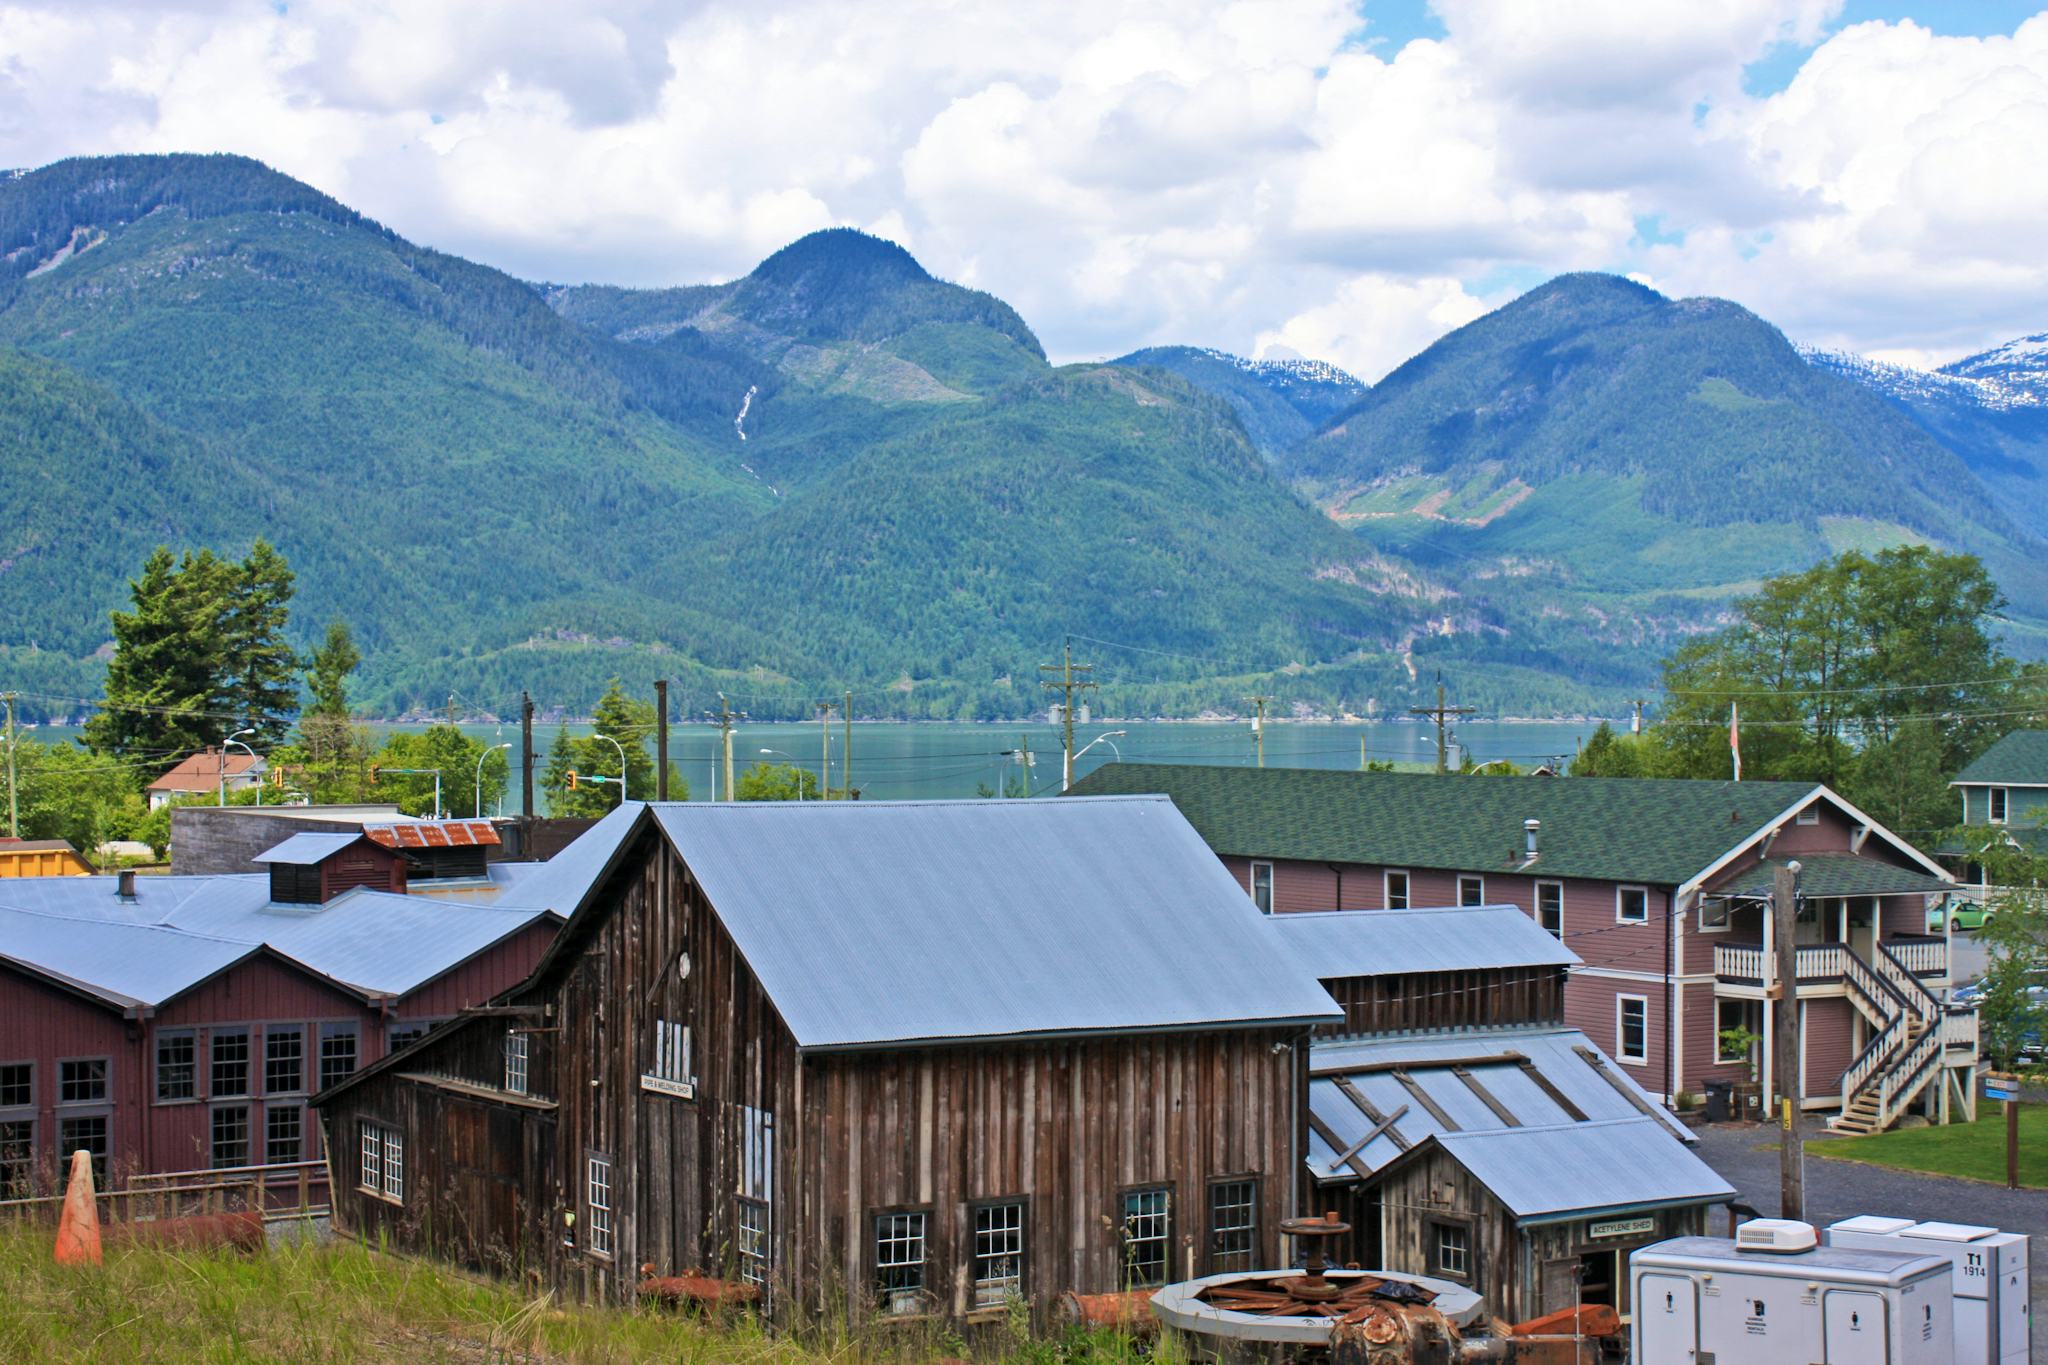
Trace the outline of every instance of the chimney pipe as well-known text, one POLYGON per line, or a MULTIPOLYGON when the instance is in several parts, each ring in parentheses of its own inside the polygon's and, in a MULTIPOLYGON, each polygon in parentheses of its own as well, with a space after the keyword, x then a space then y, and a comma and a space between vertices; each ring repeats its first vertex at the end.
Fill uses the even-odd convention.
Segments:
POLYGON ((1526 841, 1526 858, 1533 860, 1538 856, 1539 848, 1539 842, 1540 820, 1532 818, 1524 821, 1524 826, 1526 841))
POLYGON ((136 873, 133 868, 121 869, 117 876, 117 899, 133 902, 136 898, 136 873))

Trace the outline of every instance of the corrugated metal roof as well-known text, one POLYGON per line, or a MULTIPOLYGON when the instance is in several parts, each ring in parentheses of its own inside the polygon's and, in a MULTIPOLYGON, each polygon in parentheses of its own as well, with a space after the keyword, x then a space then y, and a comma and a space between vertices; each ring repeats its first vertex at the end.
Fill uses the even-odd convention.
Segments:
POLYGON ((374 841, 386 847, 395 849, 482 846, 499 846, 502 840, 489 820, 409 820, 401 822, 365 824, 362 831, 374 841))
POLYGON ((1813 854, 1792 858, 1765 859, 1715 891, 1715 895, 1770 896, 1776 869, 1796 860, 1801 864, 1798 888, 1802 896, 1862 896, 1944 892, 1954 889, 1954 883, 1922 872, 1873 859, 1847 854, 1813 854))
POLYGON ((1503 968, 1576 965, 1582 960, 1518 907, 1500 906, 1275 914, 1264 918, 1284 947, 1319 979, 1503 968))
POLYGON ((252 945, 157 926, 65 918, 0 905, 0 958, 66 983, 120 1008, 157 1004, 207 978, 253 951, 252 945))
MULTIPOLYGON (((1331 998, 1281 950, 1252 904, 1169 801, 1147 797, 1048 801, 736 803, 655 805, 654 813, 801 1046, 823 1048, 991 1036, 1106 1032, 1341 1018, 1331 998)), ((577 844, 604 832, 611 816, 577 844)))
POLYGON ((630 802, 613 809, 548 861, 537 865, 507 894, 515 895, 521 905, 552 910, 565 917, 573 913, 589 893, 597 879, 644 812, 648 803, 630 802))
POLYGON ((1411 1146, 1452 1128, 1439 1121, 1415 1093, 1418 1089, 1463 1132, 1508 1127, 1456 1068, 1465 1068, 1484 1091, 1527 1127, 1640 1117, 1648 1110, 1675 1145, 1690 1141, 1690 1135, 1620 1068, 1599 1054, 1584 1033, 1557 1025, 1447 1031, 1394 1037, 1316 1042, 1311 1051, 1310 1109, 1322 1129, 1335 1136, 1340 1146, 1333 1149, 1321 1132, 1311 1132, 1308 1155, 1311 1172, 1319 1179, 1342 1179, 1380 1172, 1411 1146), (1354 1153, 1352 1162, 1338 1163, 1337 1157, 1379 1126, 1358 1099, 1384 1116, 1407 1110, 1392 1126, 1354 1153), (1552 1089, 1583 1116, 1582 1121, 1553 1097, 1552 1089))
POLYGON ((302 832, 293 835, 250 860, 257 864, 313 865, 322 861, 361 839, 363 834, 347 832, 302 832))
POLYGON ((1434 1139, 1518 1218, 1587 1214, 1664 1205, 1726 1201, 1734 1197, 1734 1188, 1650 1117, 1441 1134, 1434 1139))

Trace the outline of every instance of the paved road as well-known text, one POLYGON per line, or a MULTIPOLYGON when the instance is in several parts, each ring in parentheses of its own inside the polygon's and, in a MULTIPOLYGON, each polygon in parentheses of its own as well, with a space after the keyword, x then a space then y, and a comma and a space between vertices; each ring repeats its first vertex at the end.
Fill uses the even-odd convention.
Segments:
MULTIPOLYGON (((2032 1350, 2033 1365, 2048 1364, 2048 1311, 2048 1191, 2013 1192, 1987 1183, 1899 1171, 1863 1163, 1809 1157, 1805 1167, 1807 1220, 1819 1226, 1864 1213, 1985 1225, 2029 1234, 2033 1308, 2037 1320, 2032 1350)), ((1751 1124, 1722 1124, 1699 1128, 1697 1154, 1738 1189, 1738 1199, 1768 1217, 1778 1213, 1779 1165, 1775 1130, 1751 1124)), ((1714 1235, 1725 1235, 1725 1226, 1715 1226, 1714 1235)))

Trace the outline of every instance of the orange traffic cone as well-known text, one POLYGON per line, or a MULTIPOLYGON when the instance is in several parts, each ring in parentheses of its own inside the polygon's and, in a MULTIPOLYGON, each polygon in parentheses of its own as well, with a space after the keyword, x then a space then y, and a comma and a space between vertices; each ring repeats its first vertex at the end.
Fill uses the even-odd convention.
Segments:
POLYGON ((79 1150, 73 1154, 70 1174, 55 1243, 54 1259, 57 1264, 102 1264, 101 1236, 95 1201, 91 1157, 87 1151, 79 1150))

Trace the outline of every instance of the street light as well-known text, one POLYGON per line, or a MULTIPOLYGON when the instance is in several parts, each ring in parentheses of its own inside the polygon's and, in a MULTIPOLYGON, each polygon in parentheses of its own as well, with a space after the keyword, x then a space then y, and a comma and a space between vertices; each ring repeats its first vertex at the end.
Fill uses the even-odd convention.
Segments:
POLYGON ((621 773, 618 780, 621 806, 628 799, 626 759, 622 745, 614 738, 601 734, 594 733, 592 738, 604 740, 613 744, 619 755, 621 766, 621 773))
MULTIPOLYGON (((225 806, 225 783, 227 750, 229 746, 242 747, 252 758, 252 769, 256 758, 252 749, 247 744, 239 742, 239 736, 258 732, 253 728, 244 728, 230 734, 222 743, 218 773, 218 786, 217 805, 225 806)), ((257 805, 261 800, 260 781, 257 788, 257 805)))
POLYGON ((1121 760, 1120 749, 1112 741, 1114 737, 1125 737, 1127 732, 1120 730, 1113 730, 1100 735, 1079 750, 1073 755, 1076 763, 1086 752, 1097 744, 1108 743, 1120 764, 1121 760))
POLYGON ((484 814, 481 799, 481 768, 491 752, 502 750, 508 750, 512 747, 509 741, 487 747, 480 756, 476 768, 475 798, 474 811, 476 818, 483 818, 484 814))
POLYGON ((765 755, 773 755, 788 759, 790 763, 798 772, 797 786, 798 788, 797 799, 800 803, 803 799, 803 781, 807 773, 801 764, 790 755, 781 751, 767 748, 763 748, 758 751, 765 755))

